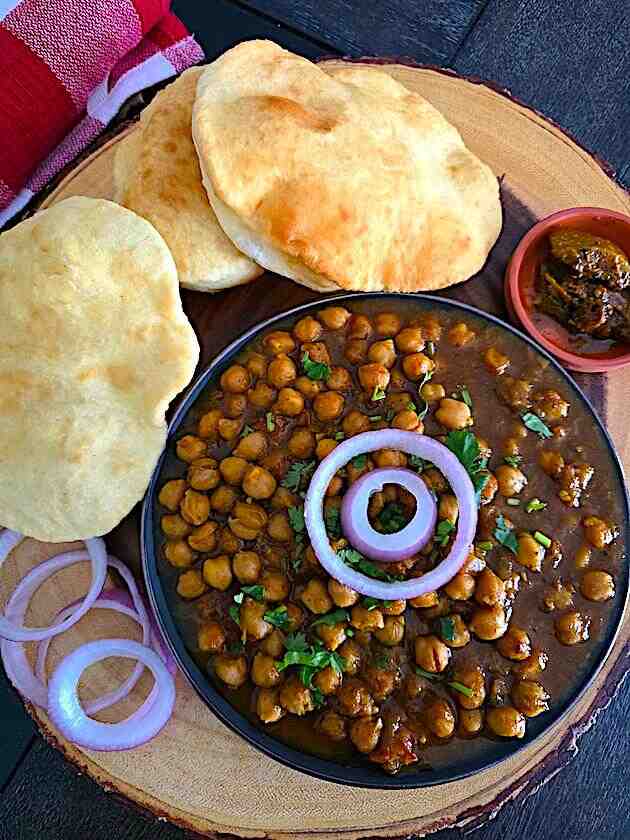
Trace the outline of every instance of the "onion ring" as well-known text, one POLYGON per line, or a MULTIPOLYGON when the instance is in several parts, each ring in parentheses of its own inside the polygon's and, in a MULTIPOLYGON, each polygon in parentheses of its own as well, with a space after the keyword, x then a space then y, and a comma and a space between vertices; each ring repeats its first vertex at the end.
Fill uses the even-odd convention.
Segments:
POLYGON ((305 522, 313 550, 321 564, 332 577, 364 595, 384 600, 410 599, 437 589, 447 583, 459 571, 472 547, 477 525, 477 507, 474 488, 468 474, 455 455, 442 444, 426 435, 394 429, 384 429, 359 434, 341 443, 320 463, 311 480, 306 496, 304 510, 305 522), (352 458, 360 454, 376 451, 384 448, 391 448, 419 456, 433 463, 448 480, 459 504, 459 514, 456 536, 449 554, 438 566, 421 577, 392 583, 376 580, 348 567, 331 547, 323 519, 323 501, 326 489, 335 473, 352 458))
MULTIPOLYGON (((86 614, 99 596, 104 586, 107 566, 107 556, 104 541, 100 538, 85 539, 86 551, 65 552, 34 567, 19 584, 11 599, 11 608, 7 608, 4 615, 0 615, 0 637, 18 642, 37 641, 63 633, 77 622, 86 614), (31 628, 25 626, 21 623, 32 595, 51 574, 80 560, 90 559, 92 567, 92 578, 89 590, 76 610, 62 622, 47 627, 31 628)), ((0 565, 6 558, 12 546, 8 550, 4 545, 4 554, 0 554, 0 565)), ((10 539, 5 539, 6 544, 10 544, 10 539)), ((6 534, 4 531, 0 538, 6 534)))
POLYGON ((168 721, 172 714, 175 698, 175 684, 162 659, 152 650, 136 642, 123 639, 106 639, 86 643, 65 657, 53 673, 48 687, 48 712, 52 722, 63 736, 80 746, 97 751, 112 751, 129 749, 145 743, 156 735, 168 721), (90 665, 112 656, 135 659, 141 662, 154 673, 155 684, 150 694, 136 712, 121 722, 113 724, 103 723, 88 717, 82 708, 77 693, 79 680, 84 670, 90 665))
POLYGON ((341 510, 341 521, 344 534, 355 548, 369 558, 383 562, 393 562, 406 559, 419 551, 429 540, 435 529, 437 517, 437 506, 434 498, 418 474, 403 468, 383 468, 370 471, 362 476, 353 483, 343 499, 341 510), (376 531, 368 520, 367 507, 371 494, 381 490, 385 484, 396 484, 403 487, 416 497, 416 511, 410 522, 398 532, 387 534, 376 531))

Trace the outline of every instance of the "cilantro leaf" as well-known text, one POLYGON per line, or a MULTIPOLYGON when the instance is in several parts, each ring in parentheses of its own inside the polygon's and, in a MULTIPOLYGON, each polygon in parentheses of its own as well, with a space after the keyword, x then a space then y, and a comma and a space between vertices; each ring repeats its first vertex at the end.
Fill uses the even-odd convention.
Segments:
POLYGON ((518 468, 522 461, 522 457, 519 455, 509 455, 504 457, 504 463, 513 467, 518 468))
POLYGON ((386 653, 379 653, 374 656, 373 661, 376 667, 382 670, 387 668, 390 665, 391 659, 390 655, 386 653))
POLYGON ((352 465, 357 469, 362 469, 366 466, 367 462, 367 454, 361 454, 354 457, 351 461, 352 465))
POLYGON ((458 385, 456 395, 455 393, 455 398, 463 402, 470 408, 472 408, 472 399, 470 393, 468 389, 465 385, 458 385))
POLYGON ((409 465, 416 469, 418 473, 423 472, 426 467, 426 462, 420 456, 414 455, 409 455, 409 465))
POLYGON ((486 469, 487 465, 487 459, 482 457, 478 440, 475 434, 467 429, 450 431, 446 439, 446 445, 457 458, 467 471, 472 481, 478 504, 481 494, 489 479, 489 474, 486 469))
POLYGON ((282 605, 269 611, 264 614, 264 620, 271 624, 273 626, 282 630, 287 630, 291 623, 286 606, 282 605))
POLYGON ((388 600, 382 601, 378 599, 374 598, 370 596, 365 596, 362 601, 362 606, 366 608, 368 611, 372 611, 374 609, 378 607, 382 607, 386 608, 391 607, 393 602, 388 600))
POLYGON ((440 620, 440 631, 442 638, 446 641, 454 642, 455 638, 455 625, 454 621, 452 617, 441 617, 440 620))
POLYGON ((542 439, 547 439, 552 437, 553 433, 545 423, 535 414, 531 412, 525 412, 521 417, 523 424, 530 430, 534 432, 542 439))
POLYGON ((447 685, 456 691, 468 697, 473 697, 473 690, 469 687, 460 682, 456 681, 452 681, 447 683, 447 685))
POLYGON ((307 480, 315 468, 317 462, 313 461, 306 462, 297 461, 290 466, 285 477, 280 484, 293 492, 298 491, 303 481, 307 480))
POLYGON ((276 666, 278 671, 282 671, 293 665, 300 666, 298 674, 304 685, 310 688, 315 672, 329 666, 340 674, 346 662, 337 652, 328 651, 320 643, 308 644, 303 633, 288 635, 285 640, 286 653, 280 662, 276 666))
POLYGON ((419 675, 427 679, 432 680, 440 680, 441 676, 438 674, 426 671, 426 670, 418 666, 415 666, 415 672, 419 675))
POLYGON ((306 640, 305 634, 301 633, 288 634, 284 641, 284 644, 287 651, 305 651, 308 647, 306 640))
POLYGON ((308 378, 315 381, 327 379, 330 376, 331 372, 329 365, 321 362, 316 362, 311 359, 308 352, 304 352, 301 359, 304 372, 308 378))
POLYGON ((512 553, 516 555, 518 550, 518 541, 514 529, 508 526, 503 515, 504 514, 498 514, 496 521, 496 526, 494 532, 494 536, 500 544, 509 549, 512 553))
POLYGON ((391 582, 404 579, 403 577, 391 575, 384 571, 373 563, 365 558, 357 550, 346 548, 338 550, 337 554, 346 564, 368 576, 376 579, 391 582))
POLYGON ((340 509, 336 507, 329 507, 325 513, 325 522, 328 534, 334 538, 338 538, 342 535, 340 516, 340 509))
POLYGON ((318 625, 333 625, 347 621, 350 619, 349 613, 344 609, 340 608, 321 616, 312 622, 310 626, 314 627, 318 625))
POLYGON ((234 596, 234 601, 239 604, 242 603, 245 594, 255 600, 260 602, 264 600, 264 586, 257 584, 255 585, 246 585, 241 587, 241 591, 234 596))
POLYGON ((384 389, 377 385, 376 385, 372 393, 371 400, 374 401, 383 401, 386 397, 386 393, 384 389))
POLYGON ((252 426, 246 424, 243 428, 240 434, 241 438, 245 437, 254 432, 254 430, 252 426))
POLYGON ((239 608, 235 605, 231 605, 228 610, 229 615, 236 624, 240 626, 240 615, 239 608))
POLYGON ((230 654, 236 655, 242 653, 244 649, 244 645, 242 641, 238 640, 229 644, 227 649, 230 654))
POLYGON ((396 533, 403 529, 407 525, 407 520, 404 514, 403 508, 397 503, 390 502, 386 504, 378 515, 377 520, 383 533, 389 534, 396 533))
POLYGON ((543 510, 547 507, 547 503, 537 498, 534 498, 526 503, 525 509, 528 514, 531 513, 543 510))
POLYGON ((266 427, 268 431, 273 432, 275 429, 275 423, 274 416, 272 412, 266 412, 266 427))
POLYGON ((303 508, 289 507, 287 511, 291 527, 296 534, 300 534, 304 532, 305 528, 305 521, 303 508))
POLYGON ((447 519, 440 521, 436 529, 436 537, 440 546, 444 546, 448 543, 450 534, 455 530, 455 525, 447 519))

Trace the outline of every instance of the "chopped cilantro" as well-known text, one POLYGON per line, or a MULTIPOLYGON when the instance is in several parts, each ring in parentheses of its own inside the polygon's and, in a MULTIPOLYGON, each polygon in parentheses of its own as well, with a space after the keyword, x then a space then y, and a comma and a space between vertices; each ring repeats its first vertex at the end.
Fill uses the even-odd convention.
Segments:
POLYGON ((273 626, 282 630, 287 630, 291 623, 286 606, 282 605, 269 611, 264 614, 264 620, 271 624, 273 626))
POLYGON ((382 601, 378 599, 374 598, 370 596, 365 596, 362 601, 362 606, 366 608, 368 611, 372 611, 374 609, 378 607, 382 607, 387 608, 392 606, 393 601, 382 601))
POLYGON ((240 434, 241 438, 245 437, 250 434, 254 432, 254 430, 252 426, 246 424, 243 428, 240 434))
POLYGON ((514 529, 508 526, 503 515, 499 514, 496 520, 496 526, 494 532, 494 536, 500 544, 509 549, 513 554, 517 554, 518 548, 518 541, 514 529))
POLYGON ((545 423, 535 414, 531 412, 526 412, 521 417, 523 424, 530 430, 534 432, 542 439, 547 439, 552 437, 553 433, 545 423))
POLYGON ((371 400, 375 402, 384 400, 386 397, 386 393, 384 389, 377 385, 376 385, 372 393, 371 400))
POLYGON ((482 542, 477 543, 477 548, 485 552, 492 550, 494 544, 490 541, 484 541, 482 542))
POLYGON ((440 632, 443 639, 451 642, 455 640, 455 624, 453 618, 449 617, 441 617, 440 620, 440 632))
POLYGON ((303 508, 289 507, 287 511, 291 527, 296 534, 300 534, 304 532, 305 528, 304 512, 303 508))
POLYGON ((284 644, 287 651, 305 651, 308 647, 304 633, 294 633, 289 635, 284 639, 284 644))
POLYGON ((351 462, 353 466, 357 469, 362 469, 366 466, 367 462, 367 454, 361 454, 354 457, 351 462))
POLYGON ((472 408, 472 399, 470 393, 468 389, 465 385, 458 385, 456 395, 455 393, 455 398, 463 402, 470 408, 472 408))
POLYGON ((431 356, 432 357, 435 353, 435 343, 432 341, 428 341, 425 348, 427 355, 431 356))
POLYGON ((305 686, 311 687, 313 675, 318 671, 329 666, 339 674, 345 665, 344 659, 336 652, 327 650, 318 642, 308 645, 303 633, 288 635, 285 640, 286 653, 280 662, 276 666, 278 671, 282 671, 293 665, 300 665, 299 676, 305 686))
POLYGON ((548 536, 543 533, 539 531, 535 531, 533 535, 534 539, 541 545, 546 549, 550 548, 552 541, 548 536))
POLYGON ((228 612, 230 616, 235 623, 240 626, 240 617, 239 608, 235 605, 230 605, 228 612))
POLYGON ((235 655, 239 654, 243 652, 244 648, 243 642, 239 640, 240 641, 235 641, 229 644, 227 649, 229 653, 235 655))
POLYGON ((317 381, 326 379, 330 376, 331 370, 328 364, 320 362, 316 362, 311 359, 308 352, 304 352, 301 359, 304 372, 309 379, 317 381))
POLYGON ((385 653, 377 653, 374 658, 373 661, 376 667, 380 669, 386 669, 390 665, 391 659, 389 654, 385 653))
POLYGON ((523 458, 519 455, 509 455, 504 457, 503 462, 515 468, 518 468, 523 458))
POLYGON ((455 525, 447 519, 440 521, 436 529, 436 538, 440 546, 444 547, 448 543, 450 535, 455 529, 455 525))
POLYGON ((417 414, 417 408, 414 402, 410 400, 407 404, 407 410, 412 411, 417 414))
POLYGON ((334 538, 338 538, 342 535, 340 516, 340 509, 336 507, 329 507, 325 513, 325 518, 326 528, 329 535, 334 538))
POLYGON ((414 455, 409 455, 409 465, 413 467, 418 473, 422 472, 426 467, 426 462, 420 456, 414 455))
POLYGON ((386 412, 385 417, 386 422, 390 423, 394 417, 395 416, 395 412, 391 409, 386 412))
POLYGON ((440 675, 426 671, 426 670, 418 666, 415 666, 415 670, 417 674, 427 679, 432 680, 437 680, 441 679, 440 675))
POLYGON ((489 474, 487 470, 487 459, 482 457, 478 440, 475 434, 467 429, 450 431, 446 439, 446 445, 456 456, 467 471, 472 481, 478 504, 481 494, 489 479, 489 474))
POLYGON ((340 431, 335 433, 334 438, 336 441, 340 441, 344 440, 345 436, 344 432, 340 431))
POLYGON ((274 417, 272 412, 266 412, 266 427, 268 431, 273 432, 275 429, 275 422, 274 417))
POLYGON ((456 681, 452 681, 447 683, 447 685, 456 691, 468 697, 473 697, 473 690, 469 687, 460 682, 456 681))
POLYGON ((383 533, 389 534, 396 533, 403 529, 407 525, 407 520, 404 514, 403 508, 397 503, 390 502, 386 504, 378 515, 377 519, 383 533))
POLYGON ((245 594, 255 600, 260 602, 264 600, 264 586, 257 584, 256 585, 244 586, 241 587, 241 591, 235 595, 233 600, 238 604, 242 604, 245 594))
POLYGON ((547 507, 547 503, 542 501, 538 498, 534 498, 526 503, 525 509, 528 514, 531 513, 543 510, 547 507))
POLYGON ((374 422, 373 423, 381 421, 383 419, 382 415, 373 415, 368 418, 370 422, 374 422))
POLYGON ((362 556, 358 551, 348 548, 338 550, 337 554, 346 564, 369 577, 389 582, 404 579, 400 576, 393 576, 384 571, 373 563, 362 556))
POLYGON ((337 609, 320 617, 311 623, 310 627, 314 627, 318 625, 333 625, 347 621, 349 621, 349 615, 346 609, 337 609))
POLYGON ((285 477, 281 482, 281 485, 293 492, 298 492, 303 481, 308 480, 316 465, 316 461, 311 461, 307 462, 297 461, 290 466, 285 477))

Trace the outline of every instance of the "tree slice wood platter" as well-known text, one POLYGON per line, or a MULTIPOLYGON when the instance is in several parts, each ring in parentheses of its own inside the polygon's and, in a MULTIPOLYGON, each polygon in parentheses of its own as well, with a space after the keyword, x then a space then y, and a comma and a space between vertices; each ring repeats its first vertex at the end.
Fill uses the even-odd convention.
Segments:
MULTIPOLYGON (((627 617, 613 652, 585 696, 549 733, 500 765, 464 780, 415 792, 352 789, 313 779, 276 763, 242 741, 217 720, 180 676, 175 715, 157 739, 129 753, 98 753, 81 750, 61 739, 40 710, 29 708, 41 730, 79 769, 140 807, 207 837, 227 833, 244 837, 303 838, 424 835, 452 824, 474 825, 492 815, 509 798, 530 794, 560 769, 575 752, 577 739, 608 701, 626 672, 630 650, 630 621, 627 617)), ((630 198, 617 186, 599 161, 540 115, 490 87, 439 70, 373 62, 434 103, 461 132, 468 146, 501 176, 505 226, 485 269, 477 277, 445 294, 506 318, 501 281, 506 261, 523 233, 538 219, 556 210, 577 205, 601 206, 630 214, 630 198)), ((249 285, 214 296, 182 291, 183 304, 202 343, 202 367, 223 346, 256 322, 289 307, 315 298, 317 294, 281 278, 266 274, 249 285)), ((627 469, 630 465, 630 426, 625 415, 630 386, 630 368, 609 376, 576 377, 607 424, 627 469)), ((117 143, 133 127, 104 145, 68 175, 44 203, 44 207, 74 194, 112 197, 112 159, 117 143)), ((78 641, 104 636, 137 634, 130 620, 95 609, 71 631, 52 642, 49 669, 78 641)), ((58 608, 85 592, 88 571, 74 569, 61 573, 43 587, 34 600, 28 620, 37 624, 49 622, 58 608)), ((36 562, 58 551, 59 547, 25 541, 7 562, 0 602, 5 602, 8 589, 36 562)), ((108 537, 109 549, 140 573, 137 510, 108 537)), ((84 696, 107 689, 128 673, 126 664, 108 660, 90 669, 84 696)), ((103 720, 116 720, 133 710, 150 682, 144 677, 132 697, 102 715, 103 720)))

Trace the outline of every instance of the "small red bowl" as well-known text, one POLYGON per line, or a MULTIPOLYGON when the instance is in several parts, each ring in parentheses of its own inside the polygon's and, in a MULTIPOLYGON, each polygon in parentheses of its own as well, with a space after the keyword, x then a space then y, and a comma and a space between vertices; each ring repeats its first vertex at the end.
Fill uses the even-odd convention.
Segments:
POLYGON ((602 208, 580 207, 559 211, 545 218, 532 227, 519 243, 506 268, 504 292, 507 306, 513 320, 517 321, 538 343, 557 358, 568 369, 585 373, 606 372, 630 365, 630 345, 616 344, 602 352, 588 353, 578 353, 572 347, 573 337, 563 326, 548 316, 534 311, 535 283, 539 267, 548 249, 548 235, 557 228, 582 230, 609 239, 630 255, 630 216, 602 208))

